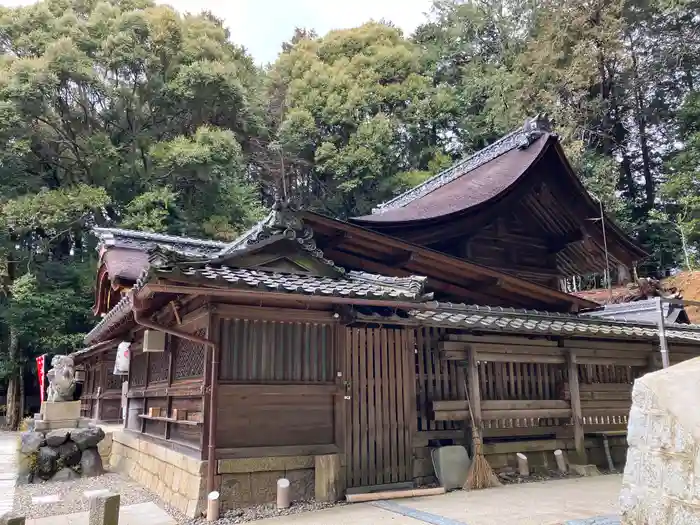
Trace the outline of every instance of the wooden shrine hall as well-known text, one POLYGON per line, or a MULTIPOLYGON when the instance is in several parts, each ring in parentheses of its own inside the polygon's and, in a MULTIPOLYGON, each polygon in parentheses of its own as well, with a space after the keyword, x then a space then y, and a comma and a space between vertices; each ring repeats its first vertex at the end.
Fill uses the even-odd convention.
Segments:
MULTIPOLYGON (((491 466, 497 470, 513 464, 516 452, 529 452, 534 463, 554 464, 553 449, 566 449, 570 463, 608 464, 597 433, 625 430, 633 380, 660 366, 657 326, 651 322, 584 315, 599 305, 557 289, 559 280, 573 273, 588 273, 604 269, 603 228, 612 262, 627 269, 646 254, 611 221, 588 221, 600 213, 567 162, 558 140, 543 119, 536 118, 492 145, 375 210, 372 215, 345 222, 277 203, 267 217, 233 243, 96 227, 99 245, 95 314, 103 317, 86 338, 87 347, 74 355, 87 374, 83 395, 85 414, 100 420, 119 420, 122 377, 111 375, 118 343, 131 342, 124 432, 115 435, 111 462, 189 516, 201 514, 208 491, 220 490, 224 509, 274 500, 276 479, 283 476, 291 480, 293 499, 333 500, 343 496, 346 489, 405 483, 422 484, 435 481, 430 448, 451 444, 470 446, 469 396, 491 466)), ((668 323, 665 330, 672 364, 700 355, 700 326, 668 323)), ((610 441, 612 458, 620 467, 625 458, 624 438, 610 441)))

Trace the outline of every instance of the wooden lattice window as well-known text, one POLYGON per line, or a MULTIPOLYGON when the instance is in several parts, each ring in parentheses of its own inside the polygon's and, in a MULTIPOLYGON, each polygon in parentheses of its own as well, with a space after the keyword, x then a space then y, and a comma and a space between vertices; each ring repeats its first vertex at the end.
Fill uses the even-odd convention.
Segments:
POLYGON ((168 366, 169 360, 168 355, 164 352, 155 352, 150 355, 149 376, 149 383, 166 381, 168 378, 168 366))
POLYGON ((106 390, 120 390, 123 381, 122 376, 114 375, 113 372, 114 364, 110 362, 104 372, 107 374, 106 386, 106 390))
MULTIPOLYGON (((180 338, 171 338, 171 342, 173 350, 173 380, 179 380, 203 376, 206 350, 205 345, 180 338)), ((206 329, 198 329, 193 335, 203 338, 206 334, 206 329)))
POLYGON ((146 385, 146 373, 147 371, 146 366, 147 354, 138 354, 133 356, 132 354, 130 366, 130 386, 135 387, 141 387, 146 385))

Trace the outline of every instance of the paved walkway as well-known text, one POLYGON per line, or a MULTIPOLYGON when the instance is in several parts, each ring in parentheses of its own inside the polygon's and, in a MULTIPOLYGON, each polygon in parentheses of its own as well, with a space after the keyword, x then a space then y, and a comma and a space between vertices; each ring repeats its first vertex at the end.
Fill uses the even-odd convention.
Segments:
POLYGON ((258 521, 256 525, 368 525, 380 524, 403 525, 532 525, 618 525, 620 520, 613 518, 618 512, 618 498, 621 482, 621 475, 604 476, 506 486, 498 488, 471 492, 457 491, 440 496, 394 500, 372 504, 356 504, 313 512, 258 521))
MULTIPOLYGON (((150 502, 125 506, 120 508, 119 517, 119 525, 176 525, 175 520, 154 503, 150 502)), ((33 519, 26 520, 26 525, 89 525, 89 514, 86 512, 33 519)))
POLYGON ((0 432, 0 516, 12 511, 13 506, 17 472, 16 458, 18 434, 6 432, 0 432))

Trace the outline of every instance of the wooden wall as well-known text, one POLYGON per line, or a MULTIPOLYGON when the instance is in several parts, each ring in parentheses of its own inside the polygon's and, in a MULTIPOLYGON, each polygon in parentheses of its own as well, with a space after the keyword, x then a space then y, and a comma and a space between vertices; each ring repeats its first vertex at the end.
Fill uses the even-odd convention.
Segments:
POLYGON ((115 376, 113 372, 116 355, 116 349, 109 349, 102 353, 88 358, 80 363, 85 371, 85 380, 81 394, 81 416, 111 423, 118 423, 122 421, 121 404, 121 384, 127 378, 123 376, 115 376))
POLYGON ((328 313, 228 307, 218 308, 214 323, 216 336, 220 346, 220 362, 217 413, 217 456, 223 458, 326 453, 339 451, 341 444, 338 435, 342 427, 342 406, 338 396, 340 379, 337 375, 337 323, 328 313))
POLYGON ((496 218, 493 222, 486 225, 477 232, 462 240, 453 239, 441 245, 434 246, 440 251, 484 265, 546 286, 557 287, 559 273, 550 239, 538 230, 537 226, 528 221, 529 212, 523 208, 506 216, 496 218))
MULTIPOLYGON (((417 431, 413 440, 415 459, 414 477, 422 481, 433 474, 427 446, 450 440, 455 443, 466 443, 465 431, 471 426, 464 388, 468 388, 487 443, 492 439, 575 439, 579 420, 579 440, 587 433, 625 429, 631 404, 631 390, 634 380, 649 371, 660 367, 660 357, 656 345, 639 341, 597 340, 578 338, 532 338, 515 336, 475 335, 437 328, 416 328, 416 355, 417 431), (572 371, 576 372, 575 383, 571 379, 572 371)), ((700 346, 671 344, 670 353, 672 363, 700 355, 700 346)))
MULTIPOLYGON (((203 430, 204 423, 205 395, 203 388, 203 379, 207 361, 207 351, 206 346, 172 336, 167 336, 165 352, 143 353, 142 348, 143 331, 139 331, 131 348, 126 429, 149 436, 154 440, 170 444, 182 452, 201 457, 207 452, 204 443, 205 434, 203 430), (186 419, 174 419, 174 409, 186 412, 186 419), (161 416, 149 416, 150 408, 162 409, 161 416)), ((173 320, 169 324, 180 330, 202 337, 209 337, 209 313, 205 307, 183 317, 181 325, 173 320)))

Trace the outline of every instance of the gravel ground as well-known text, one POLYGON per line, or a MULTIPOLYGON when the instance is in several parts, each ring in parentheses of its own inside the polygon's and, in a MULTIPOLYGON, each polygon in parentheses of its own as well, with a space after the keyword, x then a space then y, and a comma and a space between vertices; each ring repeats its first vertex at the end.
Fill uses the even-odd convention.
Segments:
MULTIPOLYGON (((277 509, 275 504, 267 504, 241 509, 229 511, 214 523, 220 525, 228 525, 245 523, 272 517, 284 516, 319 510, 345 504, 344 502, 334 503, 317 503, 313 501, 305 501, 303 502, 294 502, 290 508, 286 509, 277 509)), ((203 519, 187 519, 173 515, 180 525, 207 525, 212 523, 203 519)))
POLYGON ((543 471, 541 468, 531 472, 529 477, 521 477, 514 468, 501 472, 497 475, 499 479, 504 485, 513 484, 531 483, 551 480, 576 478, 580 477, 579 475, 570 473, 562 473, 557 470, 551 470, 543 471))
POLYGON ((84 495, 84 491, 106 489, 121 495, 121 506, 157 501, 152 494, 135 483, 116 473, 108 473, 101 476, 90 478, 83 478, 73 481, 20 485, 16 487, 13 514, 18 515, 23 515, 28 519, 39 518, 87 511, 89 507, 88 499, 84 495), (47 496, 50 495, 60 495, 61 501, 55 503, 33 504, 32 497, 47 496))

